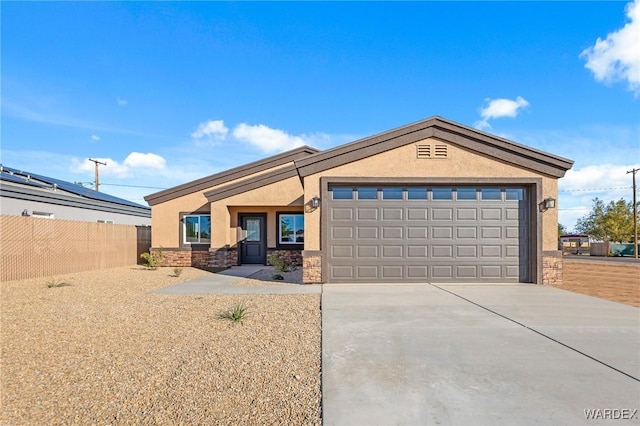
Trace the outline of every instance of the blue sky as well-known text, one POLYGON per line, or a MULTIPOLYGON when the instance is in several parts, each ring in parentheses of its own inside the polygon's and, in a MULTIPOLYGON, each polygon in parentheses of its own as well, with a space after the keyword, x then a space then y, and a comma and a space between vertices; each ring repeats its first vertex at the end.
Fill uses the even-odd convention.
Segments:
POLYGON ((142 196, 304 144, 324 149, 436 115, 574 160, 574 168, 560 182, 560 222, 572 228, 577 218, 587 213, 595 196, 605 199, 632 198, 630 169, 640 165, 640 0, 634 2, 410 2, 298 3, 196 2, 174 3, 120 2, 2 2, 1 7, 1 160, 4 165, 70 181, 93 182, 93 166, 88 157, 107 161, 100 174, 101 191, 145 204, 142 196))

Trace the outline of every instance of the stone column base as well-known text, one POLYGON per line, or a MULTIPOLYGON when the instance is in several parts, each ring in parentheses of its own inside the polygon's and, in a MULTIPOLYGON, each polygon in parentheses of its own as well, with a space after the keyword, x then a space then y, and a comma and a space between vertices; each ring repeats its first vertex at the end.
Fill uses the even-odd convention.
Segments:
POLYGON ((322 275, 322 251, 315 251, 305 250, 302 252, 303 260, 303 282, 306 284, 320 284, 323 282, 322 275))
POLYGON ((544 251, 542 255, 543 260, 542 273, 542 285, 562 285, 563 277, 562 264, 563 266, 562 252, 558 250, 559 251, 544 251))

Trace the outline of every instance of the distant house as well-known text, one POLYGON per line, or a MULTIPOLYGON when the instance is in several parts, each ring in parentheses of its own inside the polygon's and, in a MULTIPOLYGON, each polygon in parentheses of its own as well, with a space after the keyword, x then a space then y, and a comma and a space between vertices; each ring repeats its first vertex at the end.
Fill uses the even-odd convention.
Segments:
POLYGON ((146 206, 80 186, 80 185, 0 165, 0 215, 17 215, 56 219, 147 226, 151 224, 151 209, 146 206))

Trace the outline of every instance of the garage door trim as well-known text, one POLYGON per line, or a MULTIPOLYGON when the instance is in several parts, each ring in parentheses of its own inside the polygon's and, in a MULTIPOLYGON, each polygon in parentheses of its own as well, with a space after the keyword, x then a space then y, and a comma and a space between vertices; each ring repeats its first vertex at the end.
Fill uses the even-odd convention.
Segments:
POLYGON ((541 223, 541 216, 538 211, 537 206, 542 197, 541 191, 542 183, 542 178, 423 178, 355 177, 320 177, 321 191, 321 250, 323 254, 321 263, 323 282, 328 282, 329 272, 328 256, 329 206, 331 195, 329 188, 333 186, 353 185, 372 186, 388 185, 453 186, 521 186, 529 190, 528 195, 531 201, 529 207, 529 233, 533 237, 529 239, 529 271, 531 282, 536 283, 541 283, 542 275, 542 266, 539 260, 543 258, 540 250, 542 246, 541 223))

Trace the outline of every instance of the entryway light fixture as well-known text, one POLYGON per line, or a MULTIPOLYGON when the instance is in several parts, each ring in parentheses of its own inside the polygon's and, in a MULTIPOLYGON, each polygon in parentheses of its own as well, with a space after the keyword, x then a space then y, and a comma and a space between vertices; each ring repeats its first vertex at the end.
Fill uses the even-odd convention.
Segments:
POLYGON ((318 208, 320 204, 320 198, 316 196, 317 197, 313 197, 310 201, 311 201, 311 206, 314 208, 318 208))
POLYGON ((556 206, 556 199, 552 198, 546 198, 544 201, 544 208, 546 209, 555 208, 556 206))
POLYGON ((556 206, 556 199, 552 198, 546 198, 539 204, 539 208, 540 212, 543 212, 549 209, 555 208, 556 206))

